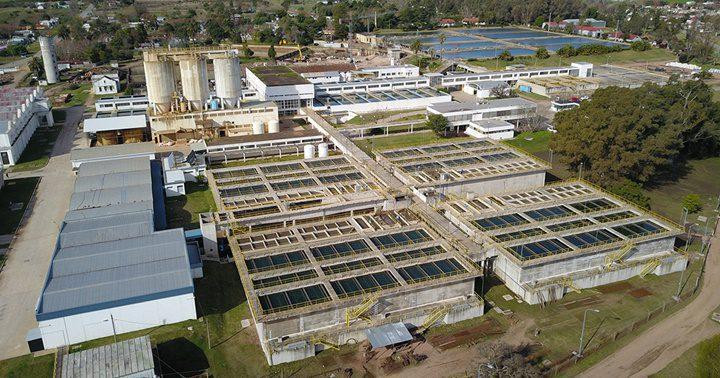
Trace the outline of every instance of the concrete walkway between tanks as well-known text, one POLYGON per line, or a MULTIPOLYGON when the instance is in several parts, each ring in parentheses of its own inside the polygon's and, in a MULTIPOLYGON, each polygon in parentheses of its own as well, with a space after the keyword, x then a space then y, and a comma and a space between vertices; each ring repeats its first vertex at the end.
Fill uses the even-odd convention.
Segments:
POLYGON ((581 374, 582 377, 645 377, 656 373, 701 341, 720 333, 720 324, 709 319, 711 314, 720 304, 720 245, 720 238, 716 235, 711 241, 711 246, 707 259, 703 281, 700 288, 700 292, 693 301, 667 318, 653 326, 629 343, 581 374))
POLYGON ((28 209, 27 219, 21 225, 9 252, 7 261, 0 276, 0 360, 19 356, 29 353, 25 337, 28 330, 37 327, 35 316, 35 306, 43 286, 55 244, 59 228, 67 210, 69 199, 73 189, 74 175, 71 168, 69 151, 75 146, 77 126, 83 115, 84 107, 74 107, 68 109, 64 126, 56 142, 47 166, 37 171, 10 174, 10 178, 29 177, 33 176, 42 178, 35 194, 35 201, 28 209))

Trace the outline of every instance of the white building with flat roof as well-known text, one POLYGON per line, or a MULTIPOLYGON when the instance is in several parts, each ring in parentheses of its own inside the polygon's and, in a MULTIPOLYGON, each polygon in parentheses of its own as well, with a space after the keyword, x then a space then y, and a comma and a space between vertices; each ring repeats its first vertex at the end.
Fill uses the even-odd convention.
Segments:
POLYGON ((41 126, 50 126, 54 124, 50 103, 40 87, 29 87, 17 88, 1 87, 0 92, 0 163, 5 166, 16 165, 36 129, 41 126))
POLYGON ((488 138, 496 140, 501 140, 512 139, 514 136, 515 125, 506 121, 494 119, 483 120, 471 121, 468 125, 465 131, 465 134, 478 138, 488 138))
POLYGON ((379 79, 398 78, 415 77, 420 76, 420 70, 418 66, 407 64, 402 65, 393 65, 363 68, 359 70, 359 74, 371 74, 379 79))
POLYGON ((286 66, 259 66, 257 67, 246 68, 246 79, 249 85, 257 90, 259 99, 263 101, 272 101, 276 103, 278 107, 278 112, 282 114, 295 114, 299 108, 310 106, 315 95, 315 85, 286 66))
POLYGON ((536 114, 537 104, 533 102, 519 97, 491 100, 481 103, 470 103, 454 102, 436 103, 428 106, 426 111, 430 114, 436 114, 443 115, 449 122, 451 126, 459 129, 469 126, 470 122, 490 119, 506 121, 516 124, 521 121, 532 117, 536 114))

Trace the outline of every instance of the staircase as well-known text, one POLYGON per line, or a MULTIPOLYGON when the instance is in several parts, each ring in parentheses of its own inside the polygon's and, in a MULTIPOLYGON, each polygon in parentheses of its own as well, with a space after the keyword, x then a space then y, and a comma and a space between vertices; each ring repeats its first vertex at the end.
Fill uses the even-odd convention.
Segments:
POLYGON ((430 328, 439 320, 445 316, 450 311, 450 307, 445 306, 438 308, 431 313, 425 320, 417 332, 418 334, 422 334, 430 328))

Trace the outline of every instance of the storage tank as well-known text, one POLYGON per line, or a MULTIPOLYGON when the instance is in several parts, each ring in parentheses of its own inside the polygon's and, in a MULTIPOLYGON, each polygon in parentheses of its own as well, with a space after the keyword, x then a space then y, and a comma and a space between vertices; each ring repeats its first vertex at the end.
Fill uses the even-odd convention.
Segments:
POLYGON ((55 51, 54 38, 45 36, 40 36, 39 41, 44 70, 47 82, 50 84, 57 83, 58 81, 57 61, 55 51))
POLYGON ((270 120, 268 124, 268 132, 271 133, 278 133, 280 130, 280 124, 278 120, 270 120))
POLYGON ((242 71, 238 57, 229 57, 227 58, 218 58, 213 60, 214 74, 216 86, 216 94, 221 100, 223 109, 225 106, 236 107, 242 91, 241 73, 242 71))
POLYGON ((170 111, 173 99, 173 95, 175 91, 175 79, 173 69, 173 63, 170 61, 143 61, 146 83, 148 99, 150 104, 156 112, 163 113, 170 111))
POLYGON ((191 57, 189 58, 180 60, 180 70, 183 96, 189 101, 193 110, 202 110, 209 94, 209 85, 207 73, 207 63, 205 59, 200 57, 191 57))
POLYGON ((262 121, 253 121, 252 124, 252 134, 254 135, 263 134, 264 132, 264 126, 262 121))
POLYGON ((318 157, 328 157, 329 155, 329 148, 327 143, 320 143, 318 146, 318 157))
POLYGON ((304 158, 306 159, 310 159, 314 157, 315 153, 315 146, 313 145, 305 145, 304 148, 304 158))

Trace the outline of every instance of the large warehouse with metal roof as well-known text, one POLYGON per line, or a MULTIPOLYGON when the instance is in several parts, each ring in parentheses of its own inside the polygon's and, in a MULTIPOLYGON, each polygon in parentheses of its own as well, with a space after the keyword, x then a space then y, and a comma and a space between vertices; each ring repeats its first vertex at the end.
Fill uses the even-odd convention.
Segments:
POLYGON ((79 168, 67 215, 62 225, 45 283, 36 308, 37 329, 31 330, 27 341, 33 350, 52 348, 98 338, 196 318, 193 279, 183 229, 161 230, 164 222, 156 222, 156 209, 164 199, 153 194, 154 180, 150 162, 147 156, 85 163, 79 168))

